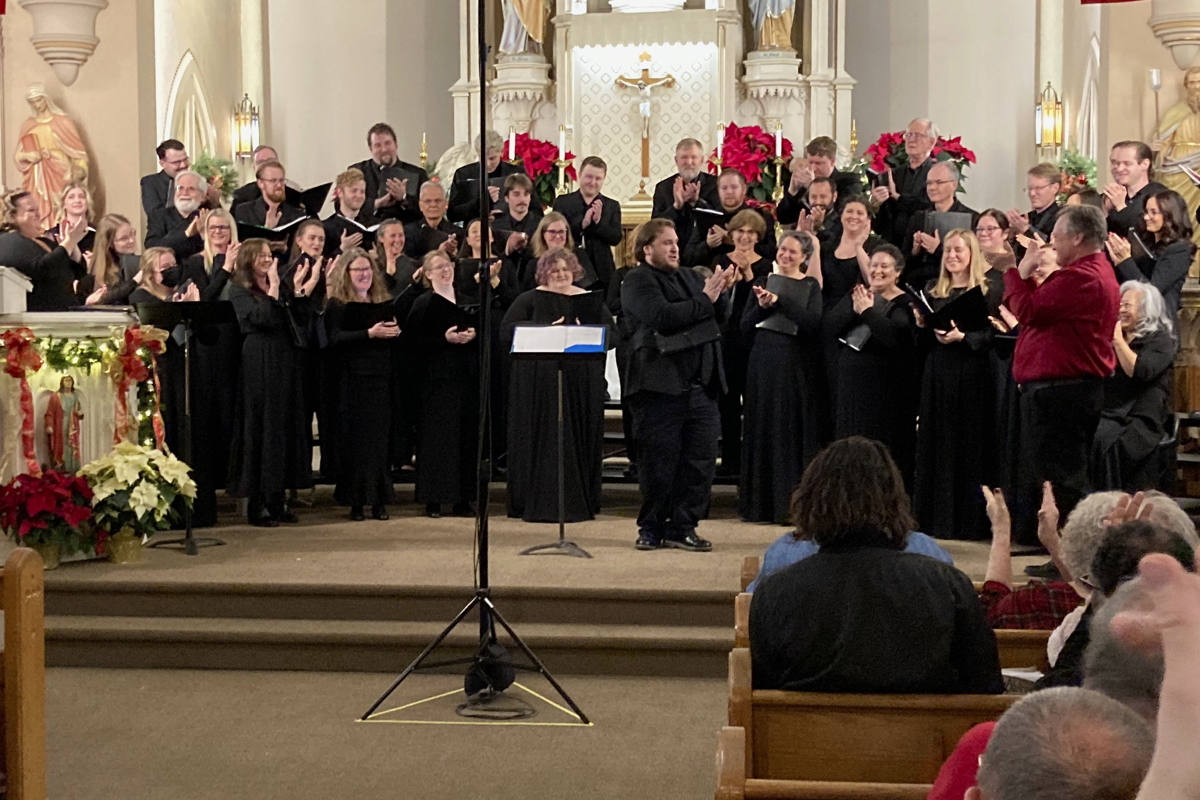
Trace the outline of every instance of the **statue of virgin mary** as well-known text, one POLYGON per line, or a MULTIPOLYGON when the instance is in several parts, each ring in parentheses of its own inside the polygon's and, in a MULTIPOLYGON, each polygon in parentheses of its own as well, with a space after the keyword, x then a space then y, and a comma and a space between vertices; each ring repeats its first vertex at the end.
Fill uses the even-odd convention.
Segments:
POLYGON ((748 0, 757 40, 757 47, 761 50, 771 50, 792 49, 792 32, 795 13, 796 0, 748 0))

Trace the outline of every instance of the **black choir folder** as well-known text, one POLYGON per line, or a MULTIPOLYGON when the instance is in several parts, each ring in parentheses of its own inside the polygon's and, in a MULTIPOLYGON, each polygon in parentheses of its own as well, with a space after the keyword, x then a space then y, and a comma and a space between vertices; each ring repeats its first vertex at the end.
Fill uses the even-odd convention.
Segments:
POLYGON ((242 242, 255 238, 259 238, 274 243, 288 241, 296 226, 305 221, 309 217, 301 216, 291 222, 274 227, 268 227, 242 222, 237 222, 238 239, 242 242))
POLYGON ((947 303, 938 310, 934 312, 930 299, 924 291, 918 290, 912 294, 914 304, 925 320, 926 327, 936 331, 948 331, 955 326, 964 333, 988 330, 991 326, 987 304, 982 288, 977 286, 965 292, 947 303))
POLYGON ((937 234, 940 241, 944 243, 947 236, 950 232, 957 229, 972 230, 973 226, 973 215, 966 212, 952 212, 930 211, 926 213, 925 228, 925 233, 929 235, 937 234))
POLYGON ((479 323, 479 304, 460 305, 445 298, 435 292, 432 297, 430 306, 427 312, 428 317, 432 320, 429 324, 434 330, 448 331, 451 327, 461 332, 470 329, 478 329, 479 323))
POLYGON ((382 322, 397 321, 397 310, 395 301, 388 301, 379 303, 370 303, 354 302, 346 304, 343 321, 343 325, 346 330, 368 330, 376 324, 382 322))
MULTIPOLYGON (((798 309, 807 305, 815 282, 791 278, 774 272, 767 277, 766 289, 798 309)), ((781 333, 788 336, 796 336, 799 331, 798 325, 781 312, 776 303, 776 312, 757 324, 756 328, 781 333)), ((757 298, 750 298, 749 302, 757 302, 757 298)))
POLYGON ((407 181, 406 188, 406 196, 410 198, 417 198, 419 191, 419 174, 394 165, 380 171, 379 198, 388 194, 387 181, 393 179, 407 181))

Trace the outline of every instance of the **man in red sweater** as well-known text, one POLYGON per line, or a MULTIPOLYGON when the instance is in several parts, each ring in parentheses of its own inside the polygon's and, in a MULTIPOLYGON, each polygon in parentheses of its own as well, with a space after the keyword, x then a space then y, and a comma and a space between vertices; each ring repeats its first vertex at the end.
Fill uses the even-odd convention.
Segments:
POLYGON ((1103 212, 1091 206, 1065 207, 1058 215, 1050 240, 1062 269, 1052 274, 1039 288, 1030 277, 1039 260, 1036 247, 1029 250, 1017 268, 1005 272, 1005 303, 1021 324, 1012 364, 1013 376, 1020 389, 1022 460, 1031 465, 1037 487, 1049 480, 1064 519, 1090 488, 1087 471, 1089 451, 1099 419, 1103 398, 1103 381, 1117 366, 1112 337, 1118 319, 1119 289, 1113 270, 1103 254, 1107 230, 1103 212))

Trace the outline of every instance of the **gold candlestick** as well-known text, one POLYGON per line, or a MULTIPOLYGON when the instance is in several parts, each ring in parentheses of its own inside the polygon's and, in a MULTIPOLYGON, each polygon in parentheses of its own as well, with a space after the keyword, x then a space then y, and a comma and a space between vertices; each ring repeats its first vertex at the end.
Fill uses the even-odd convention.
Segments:
POLYGON ((569 181, 566 174, 566 169, 570 162, 563 160, 554 161, 558 171, 558 183, 556 189, 556 196, 562 196, 569 193, 569 181))
POLYGON ((772 195, 773 201, 777 204, 783 199, 784 191, 782 180, 782 170, 785 160, 782 156, 774 158, 775 172, 775 186, 772 195))
POLYGON ((426 169, 428 164, 427 135, 424 131, 422 137, 422 144, 419 156, 422 169, 426 169))
POLYGON ((850 155, 852 161, 857 157, 857 151, 859 142, 856 125, 856 120, 852 119, 852 123, 850 139, 850 155))

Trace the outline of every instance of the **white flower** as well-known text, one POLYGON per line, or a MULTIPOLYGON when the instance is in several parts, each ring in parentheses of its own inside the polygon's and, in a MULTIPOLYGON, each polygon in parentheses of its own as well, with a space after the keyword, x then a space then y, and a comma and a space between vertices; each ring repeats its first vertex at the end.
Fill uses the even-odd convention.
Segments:
POLYGON ((147 482, 141 482, 132 491, 129 499, 129 503, 133 511, 139 518, 151 511, 156 510, 162 499, 160 495, 152 485, 147 482))

